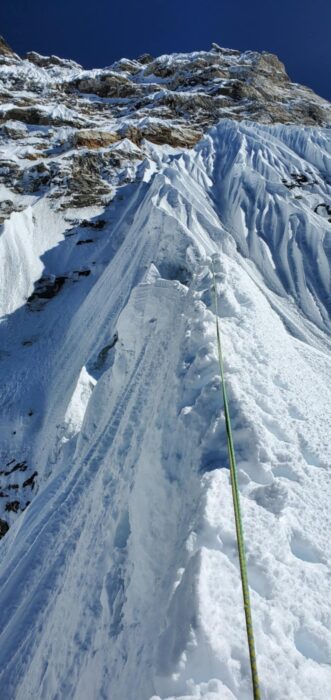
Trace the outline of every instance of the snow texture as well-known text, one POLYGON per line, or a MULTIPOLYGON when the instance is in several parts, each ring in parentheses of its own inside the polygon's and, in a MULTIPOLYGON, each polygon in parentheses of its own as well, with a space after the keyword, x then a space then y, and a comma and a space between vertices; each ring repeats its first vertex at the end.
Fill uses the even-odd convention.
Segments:
MULTIPOLYGON (((0 544, 0 696, 9 700, 248 700, 252 695, 217 360, 211 265, 214 259, 227 384, 238 468, 258 663, 263 700, 319 700, 331 695, 330 538, 330 423, 331 419, 330 298, 331 225, 324 213, 331 202, 331 147, 329 130, 225 121, 212 128, 193 150, 151 147, 144 163, 130 166, 136 178, 118 185, 110 204, 73 212, 57 210, 51 200, 42 196, 19 196, 24 208, 5 221, 0 241, 1 287, 1 453, 8 472, 12 459, 38 472, 38 485, 32 502, 14 522, 0 544)), ((18 469, 9 478, 22 489, 25 474, 18 469)), ((24 487, 30 501, 31 484, 24 487)))

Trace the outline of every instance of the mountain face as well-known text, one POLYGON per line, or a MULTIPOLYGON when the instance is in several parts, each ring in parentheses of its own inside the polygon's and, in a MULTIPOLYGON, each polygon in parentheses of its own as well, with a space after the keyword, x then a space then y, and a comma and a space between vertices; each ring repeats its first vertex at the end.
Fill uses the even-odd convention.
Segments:
POLYGON ((213 268, 215 273, 227 385, 237 461, 260 681, 264 700, 318 700, 331 694, 330 556, 330 472, 331 368, 330 351, 331 171, 330 104, 302 86, 291 83, 281 62, 272 54, 234 51, 214 45, 210 51, 122 60, 105 69, 85 70, 75 62, 30 52, 23 60, 0 40, 0 363, 1 383, 0 478, 0 695, 7 700, 195 700, 247 700, 252 697, 216 346, 213 268))

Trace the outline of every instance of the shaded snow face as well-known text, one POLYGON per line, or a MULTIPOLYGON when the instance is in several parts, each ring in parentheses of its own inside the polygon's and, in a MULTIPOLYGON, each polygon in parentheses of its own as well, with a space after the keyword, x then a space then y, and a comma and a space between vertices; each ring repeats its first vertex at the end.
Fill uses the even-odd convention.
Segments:
MULTIPOLYGON (((132 147, 113 170, 114 145, 105 146, 99 171, 95 157, 79 162, 77 186, 67 176, 71 200, 61 182, 58 191, 38 190, 38 194, 15 192, 12 199, 21 211, 6 219, 0 239, 2 293, 1 348, 2 409, 1 420, 1 522, 11 526, 0 545, 0 694, 18 699, 63 697, 78 700, 166 699, 249 700, 251 690, 216 351, 211 265, 214 259, 227 384, 238 467, 262 696, 270 700, 327 698, 331 680, 331 638, 328 606, 330 567, 328 495, 330 452, 327 437, 330 421, 330 261, 331 149, 329 131, 222 121, 192 150, 145 145, 142 159, 132 147), (98 202, 82 208, 89 176, 99 186, 98 202)), ((66 172, 67 159, 60 150, 52 154, 60 173, 66 172)))

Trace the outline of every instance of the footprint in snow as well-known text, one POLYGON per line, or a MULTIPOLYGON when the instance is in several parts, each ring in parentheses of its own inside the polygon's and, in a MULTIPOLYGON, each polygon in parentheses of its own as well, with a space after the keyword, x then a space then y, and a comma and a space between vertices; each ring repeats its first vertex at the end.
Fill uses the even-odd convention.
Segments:
POLYGON ((250 496, 257 504, 275 515, 279 515, 282 511, 286 504, 288 496, 287 490, 284 484, 283 484, 275 480, 266 486, 261 486, 256 488, 251 491, 250 496))
POLYGON ((288 408, 289 414, 292 419, 301 421, 305 420, 305 418, 300 412, 295 405, 290 405, 288 408))
POLYGON ((273 382, 275 386, 281 389, 286 390, 289 388, 288 384, 281 378, 280 374, 276 374, 273 379, 273 382))
POLYGON ((251 299, 243 292, 237 289, 236 288, 234 292, 237 301, 241 308, 243 306, 252 308, 253 307, 253 303, 251 299))
MULTIPOLYGON (((291 481, 297 482, 301 481, 299 477, 295 472, 293 468, 287 464, 283 463, 285 464, 280 464, 273 468, 272 472, 275 477, 277 478, 278 477, 285 478, 291 481)), ((287 462, 288 456, 286 454, 285 458, 287 462)), ((283 460, 279 458, 280 463, 283 460)))
MULTIPOLYGON (((241 460, 237 462, 238 472, 239 477, 243 483, 247 482, 247 476, 249 481, 252 481, 264 486, 270 484, 273 480, 273 476, 271 472, 263 467, 262 463, 257 463, 250 461, 245 460, 241 460)), ((261 462, 261 452, 259 456, 259 461, 261 462)))
POLYGON ((294 635, 294 640, 296 647, 300 654, 301 654, 307 658, 313 660, 319 664, 331 664, 331 649, 330 645, 323 635, 320 635, 313 631, 305 627, 301 627, 294 635))
POLYGON ((258 396, 256 400, 256 403, 259 408, 266 414, 273 417, 273 408, 271 402, 270 403, 266 400, 260 396, 258 396))
POLYGON ((307 464, 307 465, 323 469, 327 467, 315 453, 309 446, 305 438, 301 437, 300 444, 302 455, 307 464))
POLYGON ((322 552, 307 538, 298 531, 294 531, 291 536, 290 545, 292 553, 299 559, 305 562, 312 563, 325 563, 325 561, 322 552))
POLYGON ((268 417, 266 414, 262 418, 262 422, 266 430, 273 435, 278 441, 283 442, 291 442, 290 437, 279 423, 273 418, 268 417))
POLYGON ((248 578, 250 587, 258 593, 262 597, 268 600, 273 597, 273 586, 272 581, 270 577, 261 565, 255 562, 254 563, 249 561, 248 564, 248 578))

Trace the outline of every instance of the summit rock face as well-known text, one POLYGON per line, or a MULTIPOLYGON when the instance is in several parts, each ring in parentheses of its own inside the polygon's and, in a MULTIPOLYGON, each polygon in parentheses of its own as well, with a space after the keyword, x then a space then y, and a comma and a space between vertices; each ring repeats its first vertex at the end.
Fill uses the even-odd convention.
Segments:
MULTIPOLYGON (((307 88, 291 82, 283 65, 275 55, 266 52, 262 53, 247 51, 243 53, 214 46, 211 50, 184 54, 166 55, 156 58, 143 56, 136 60, 121 59, 106 69, 86 70, 74 62, 53 56, 45 57, 30 51, 24 60, 20 60, 2 39, 0 52, 7 60, 1 76, 2 83, 1 98, 3 119, 6 115, 6 95, 8 90, 17 107, 34 106, 38 108, 56 103, 70 110, 77 111, 83 115, 85 120, 100 124, 104 121, 115 121, 117 125, 130 124, 137 127, 145 120, 159 120, 170 123, 178 128, 185 125, 205 128, 217 122, 220 118, 249 119, 262 123, 294 123, 325 126, 330 123, 330 105, 307 88), (14 70, 9 70, 12 57, 14 70)), ((50 126, 53 121, 49 115, 50 126)))
MULTIPOLYGON (((100 186, 100 177, 113 181, 118 175, 120 165, 148 157, 149 144, 188 148, 194 147, 209 128, 221 119, 250 120, 264 124, 275 123, 328 126, 331 121, 331 105, 307 88, 291 82, 282 63, 273 54, 248 51, 243 53, 213 45, 212 50, 182 54, 166 55, 156 58, 146 55, 135 60, 121 59, 105 69, 85 70, 75 62, 54 56, 46 57, 31 51, 21 60, 1 38, 0 50, 2 61, 0 67, 0 132, 5 148, 0 179, 16 193, 35 190, 42 184, 52 189, 52 196, 57 199, 63 193, 69 194, 75 182, 83 148, 87 151, 86 157, 93 166, 89 168, 94 194, 85 192, 86 202, 103 202, 109 187, 100 186), (11 141, 16 144, 12 155, 7 161, 7 144, 11 141), (105 155, 104 148, 111 148, 111 158, 105 155)), ((8 199, 1 210, 6 213, 11 209, 8 199)))
POLYGON ((331 684, 331 631, 329 622, 330 540, 329 486, 331 402, 331 105, 307 88, 291 82, 282 63, 273 54, 229 50, 214 44, 210 51, 120 60, 104 69, 86 70, 71 60, 29 52, 23 60, 0 39, 0 697, 12 700, 250 700, 252 695, 234 525, 215 329, 215 281, 244 526, 259 675, 264 700, 317 700, 328 697, 331 684))

